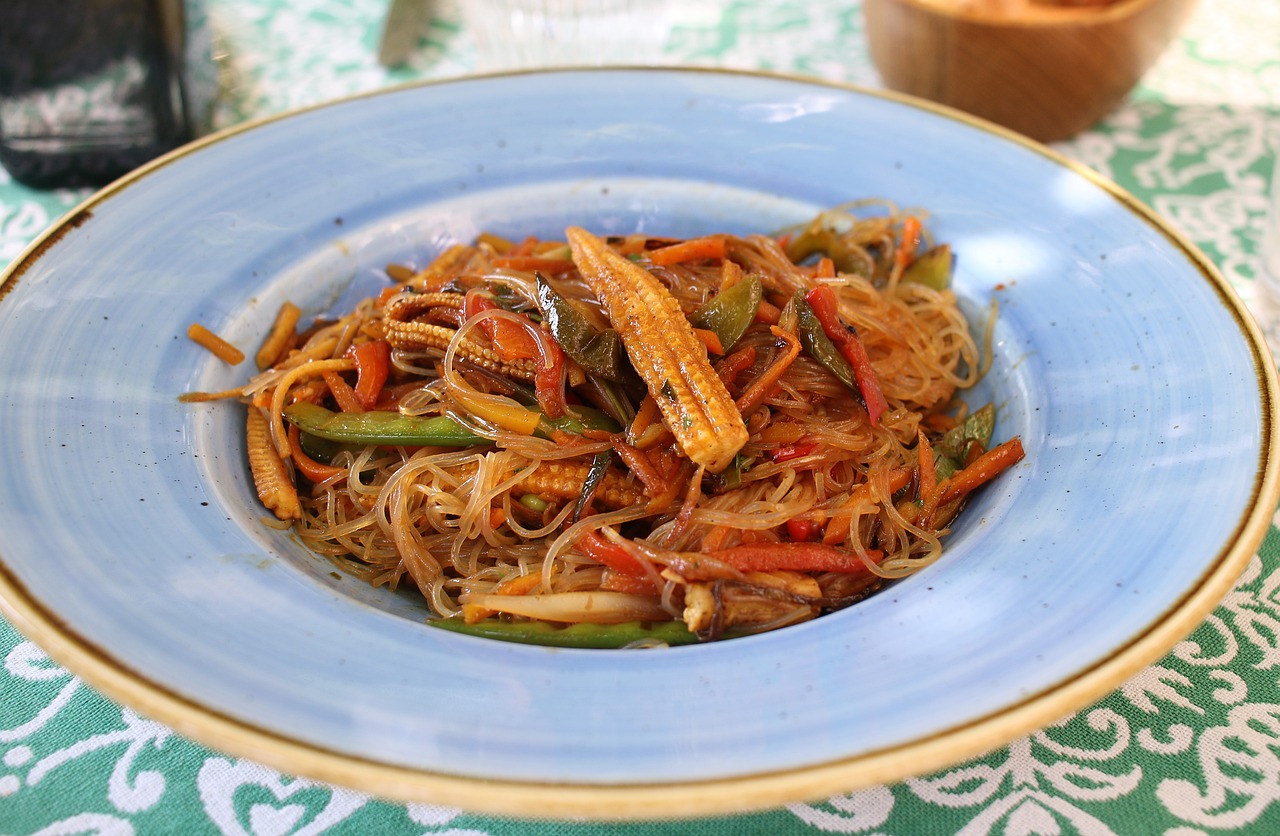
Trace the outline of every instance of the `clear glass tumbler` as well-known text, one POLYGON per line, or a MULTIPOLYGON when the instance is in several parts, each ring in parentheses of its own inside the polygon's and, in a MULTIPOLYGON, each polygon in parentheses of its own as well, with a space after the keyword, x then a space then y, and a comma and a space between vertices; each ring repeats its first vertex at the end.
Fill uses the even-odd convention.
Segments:
POLYGON ((518 68, 618 65, 648 65, 662 63, 662 50, 669 33, 673 0, 468 0, 463 6, 464 25, 474 36, 477 48, 477 69, 482 71, 518 68))

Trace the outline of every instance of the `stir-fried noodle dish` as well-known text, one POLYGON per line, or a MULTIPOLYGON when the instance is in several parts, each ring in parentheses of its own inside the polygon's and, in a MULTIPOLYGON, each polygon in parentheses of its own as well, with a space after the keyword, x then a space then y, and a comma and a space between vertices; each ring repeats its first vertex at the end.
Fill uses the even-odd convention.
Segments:
POLYGON ((968 410, 956 393, 974 385, 989 364, 990 330, 975 335, 948 288, 953 254, 922 227, 923 213, 906 213, 885 202, 865 201, 824 212, 808 224, 770 234, 716 234, 681 240, 636 234, 602 237, 572 225, 559 240, 510 240, 487 234, 449 248, 422 267, 387 266, 387 288, 336 318, 304 322, 298 307, 286 302, 256 356, 259 372, 242 389, 184 395, 186 401, 233 399, 246 404, 248 463, 262 503, 307 546, 372 584, 421 592, 442 627, 510 640, 582 646, 636 646, 704 641, 780 628, 841 608, 941 558, 944 536, 971 493, 1023 458, 1018 438, 993 444, 993 407, 968 410))

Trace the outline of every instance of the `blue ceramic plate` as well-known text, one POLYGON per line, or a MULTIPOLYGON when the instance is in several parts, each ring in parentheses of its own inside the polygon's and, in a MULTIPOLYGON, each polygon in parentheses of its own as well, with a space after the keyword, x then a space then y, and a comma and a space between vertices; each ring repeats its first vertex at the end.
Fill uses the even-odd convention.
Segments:
POLYGON ((18 260, 5 277, 0 324, 0 599, 18 627, 104 692, 207 744, 287 770, 398 798, 435 800, 486 811, 622 817, 739 810, 834 793, 941 767, 1052 721, 1112 689, 1195 627, 1225 592, 1261 539, 1277 500, 1274 374, 1261 338, 1229 288, 1200 254, 1126 194, 1044 149, 987 125, 904 99, 787 78, 723 72, 596 70, 476 78, 386 91, 232 130, 177 152, 91 198, 18 260), (556 235, 572 222, 607 232, 767 232, 864 195, 929 209, 933 231, 959 253, 955 290, 975 319, 998 299, 994 367, 972 399, 999 405, 998 436, 1021 435, 1028 457, 970 504, 941 562, 851 609, 775 633, 712 645, 643 652, 568 651, 498 643, 425 628, 415 601, 363 587, 264 524, 243 462, 242 411, 231 404, 180 405, 179 393, 240 385, 250 364, 229 369, 185 339, 186 325, 197 320, 244 347, 255 347, 285 297, 318 314, 380 287, 387 262, 422 263, 446 245, 480 233, 556 235))

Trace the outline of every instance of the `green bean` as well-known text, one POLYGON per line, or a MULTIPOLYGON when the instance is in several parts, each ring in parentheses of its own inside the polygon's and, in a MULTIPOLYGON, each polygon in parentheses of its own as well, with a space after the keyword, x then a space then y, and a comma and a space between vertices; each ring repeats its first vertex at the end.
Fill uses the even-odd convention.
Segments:
POLYGON ((988 404, 973 412, 936 442, 934 446, 935 471, 939 480, 947 478, 961 469, 968 458, 969 450, 974 443, 979 444, 984 451, 989 446, 994 432, 995 414, 994 405, 988 404))
POLYGON ((470 625, 461 618, 428 619, 427 625, 463 634, 511 642, 556 647, 602 649, 618 649, 637 642, 655 641, 674 646, 695 643, 699 640, 682 622, 675 621, 658 623, 630 622, 615 624, 581 623, 561 626, 539 621, 511 622, 494 619, 486 619, 470 625))
MULTIPOLYGON (((493 442, 472 432, 449 416, 414 416, 392 411, 372 411, 360 413, 335 412, 307 402, 298 402, 285 408, 284 417, 304 434, 344 444, 392 446, 435 446, 458 447, 483 446, 493 442)), ((617 432, 618 425, 606 413, 587 407, 573 406, 573 413, 556 419, 540 417, 538 434, 545 437, 557 430, 578 434, 589 428, 617 432)))
POLYGON ((341 443, 361 445, 414 446, 441 446, 460 447, 485 445, 492 442, 471 432, 449 416, 414 416, 392 411, 372 411, 360 413, 335 412, 307 402, 297 402, 285 408, 284 417, 302 432, 319 438, 341 443))

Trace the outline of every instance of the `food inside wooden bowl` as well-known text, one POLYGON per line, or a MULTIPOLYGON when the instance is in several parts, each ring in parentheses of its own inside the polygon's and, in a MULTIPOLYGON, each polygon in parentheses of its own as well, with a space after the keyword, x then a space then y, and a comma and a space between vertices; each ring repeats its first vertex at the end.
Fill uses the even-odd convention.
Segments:
POLYGON ((871 57, 888 88, 948 105, 991 120, 1041 141, 1061 140, 1093 125, 1124 98, 1181 29, 1196 0, 863 0, 871 57))

